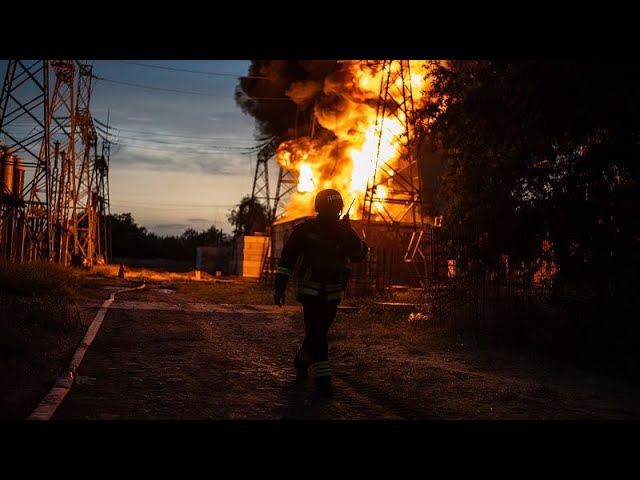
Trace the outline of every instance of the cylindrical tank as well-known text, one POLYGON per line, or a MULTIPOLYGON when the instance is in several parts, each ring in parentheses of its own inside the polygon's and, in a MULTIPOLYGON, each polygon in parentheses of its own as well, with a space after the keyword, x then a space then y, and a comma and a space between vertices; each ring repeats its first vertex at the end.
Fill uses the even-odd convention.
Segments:
POLYGON ((13 194, 18 197, 22 196, 24 185, 24 181, 26 169, 23 158, 16 157, 14 169, 13 186, 13 194))
POLYGON ((3 180, 4 178, 4 167, 5 147, 1 145, 0 146, 0 196, 1 198, 4 194, 3 180))
POLYGON ((14 167, 15 157, 11 153, 11 149, 6 149, 4 153, 1 183, 0 185, 2 188, 2 194, 8 196, 12 194, 13 190, 13 185, 14 167))

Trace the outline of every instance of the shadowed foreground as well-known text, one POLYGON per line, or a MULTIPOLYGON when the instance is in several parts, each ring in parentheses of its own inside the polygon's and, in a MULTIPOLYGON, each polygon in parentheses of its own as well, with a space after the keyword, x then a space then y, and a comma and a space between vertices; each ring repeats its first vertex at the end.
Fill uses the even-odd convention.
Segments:
POLYGON ((463 347, 453 350, 447 347, 418 350, 406 349, 390 328, 388 335, 361 325, 353 333, 348 313, 340 312, 332 334, 330 354, 334 371, 334 399, 328 400, 315 397, 312 383, 296 386, 291 360, 303 333, 300 307, 290 305, 282 309, 268 305, 231 305, 191 302, 166 289, 151 288, 141 293, 120 295, 108 312, 102 327, 79 369, 77 381, 53 418, 58 419, 520 419, 593 419, 638 418, 639 389, 625 381, 595 376, 564 367, 546 368, 522 358, 511 356, 488 356, 463 347))

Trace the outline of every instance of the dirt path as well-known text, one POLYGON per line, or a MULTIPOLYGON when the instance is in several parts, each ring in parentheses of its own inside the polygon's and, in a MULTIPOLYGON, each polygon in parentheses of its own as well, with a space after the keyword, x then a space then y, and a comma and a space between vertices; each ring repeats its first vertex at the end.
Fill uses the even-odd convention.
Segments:
POLYGON ((228 305, 185 302, 169 291, 153 287, 145 292, 120 295, 107 314, 101 329, 78 371, 79 379, 56 413, 54 419, 469 419, 513 419, 640 418, 640 389, 621 380, 591 376, 579 371, 540 367, 524 358, 494 358, 489 362, 484 355, 462 348, 455 351, 437 350, 413 353, 394 343, 392 338, 337 334, 332 338, 331 357, 334 367, 335 397, 330 400, 316 399, 311 382, 305 390, 295 386, 291 361, 302 335, 302 324, 299 306, 287 306, 284 310, 268 305, 228 305))

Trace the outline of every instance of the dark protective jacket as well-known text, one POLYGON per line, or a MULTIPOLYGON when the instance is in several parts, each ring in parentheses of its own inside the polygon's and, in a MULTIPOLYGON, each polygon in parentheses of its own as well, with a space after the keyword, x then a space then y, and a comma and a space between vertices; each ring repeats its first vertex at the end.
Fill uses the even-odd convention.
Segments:
POLYGON ((335 221, 326 221, 318 216, 306 220, 295 226, 282 251, 274 285, 276 289, 284 290, 301 253, 303 257, 298 273, 298 282, 297 299, 302 302, 316 299, 320 300, 325 299, 329 302, 339 302, 341 298, 341 293, 346 286, 347 258, 353 262, 359 262, 365 259, 368 249, 366 243, 361 239, 353 228, 343 222, 335 221))

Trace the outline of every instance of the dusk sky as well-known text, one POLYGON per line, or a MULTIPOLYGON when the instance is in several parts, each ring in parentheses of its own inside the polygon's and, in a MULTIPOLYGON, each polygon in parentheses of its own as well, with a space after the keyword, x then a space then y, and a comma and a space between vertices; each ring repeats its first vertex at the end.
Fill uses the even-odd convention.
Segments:
MULTIPOLYGON (((256 156, 252 149, 257 143, 254 137, 254 120, 240 110, 232 97, 240 75, 247 75, 249 61, 241 60, 207 61, 193 60, 90 60, 95 75, 106 80, 94 80, 91 108, 94 118, 106 124, 109 111, 109 124, 114 127, 114 145, 111 152, 110 185, 111 213, 130 212, 138 224, 159 235, 179 235, 190 227, 200 231, 214 225, 229 233, 232 227, 227 222, 227 213, 246 194, 251 192, 256 156), (114 82, 123 82, 185 92, 153 90, 114 82), (154 66, 206 72, 211 74, 184 72, 154 66)), ((7 60, 0 60, 0 76, 4 82, 7 60)))

